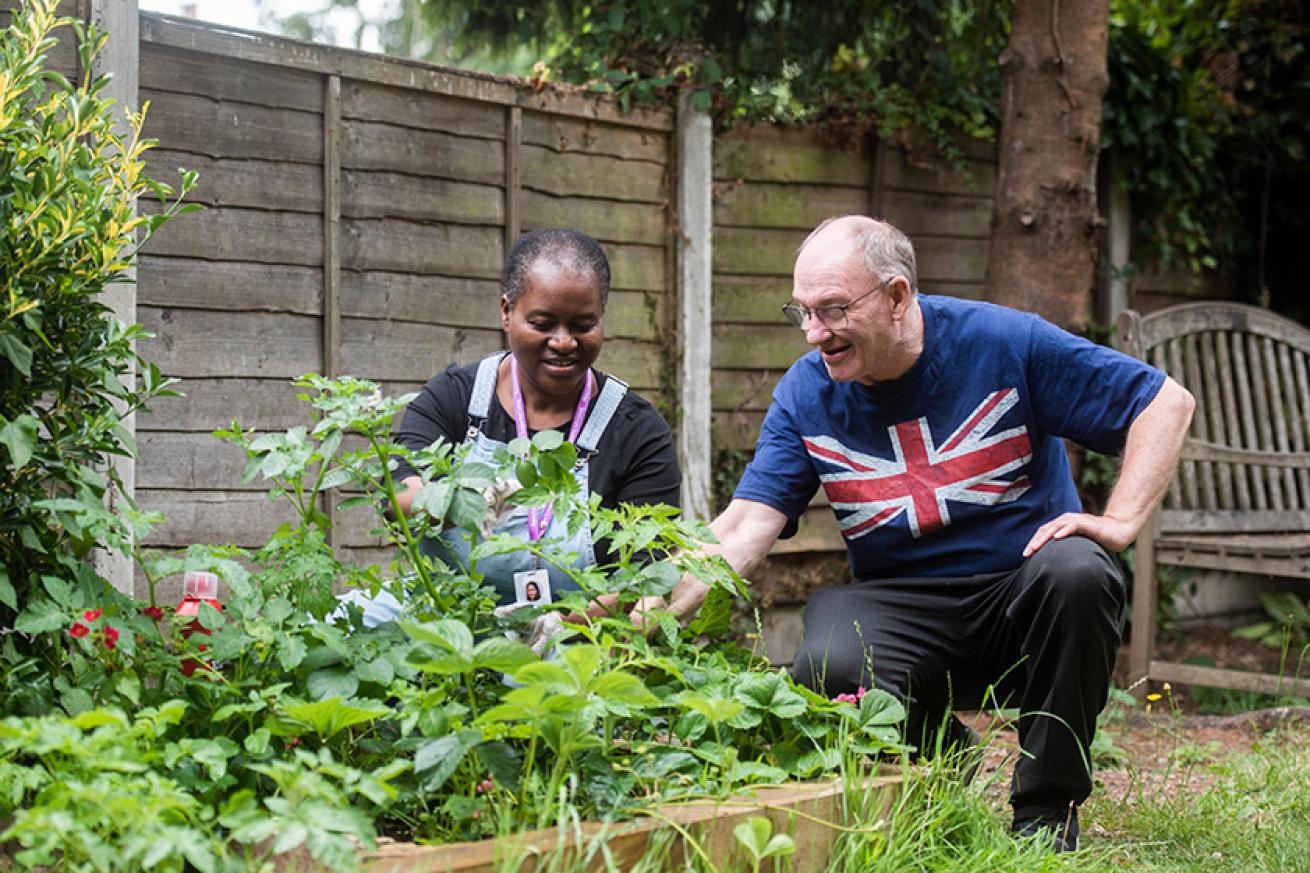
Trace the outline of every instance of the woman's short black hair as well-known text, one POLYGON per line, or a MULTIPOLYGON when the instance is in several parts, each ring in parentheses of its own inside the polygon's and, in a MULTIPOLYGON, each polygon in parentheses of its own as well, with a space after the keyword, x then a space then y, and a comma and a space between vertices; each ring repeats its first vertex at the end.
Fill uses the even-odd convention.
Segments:
POLYGON ((602 312, 606 306, 610 282, 610 268, 606 255, 598 243, 586 234, 571 229, 545 228, 524 234, 514 242, 507 256, 501 279, 502 292, 512 308, 522 292, 524 279, 540 261, 545 260, 581 273, 589 273, 595 277, 599 291, 602 312))

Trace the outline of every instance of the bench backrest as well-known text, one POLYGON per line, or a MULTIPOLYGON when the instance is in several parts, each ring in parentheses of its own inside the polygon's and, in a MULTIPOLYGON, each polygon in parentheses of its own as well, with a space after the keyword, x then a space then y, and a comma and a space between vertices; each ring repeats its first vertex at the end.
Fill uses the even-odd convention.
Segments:
POLYGON ((1168 308, 1143 317, 1130 309, 1121 314, 1118 324, 1119 348, 1165 371, 1194 395, 1197 406, 1180 465, 1159 515, 1161 532, 1238 533, 1310 531, 1310 329, 1260 308, 1230 303, 1197 303, 1168 308))

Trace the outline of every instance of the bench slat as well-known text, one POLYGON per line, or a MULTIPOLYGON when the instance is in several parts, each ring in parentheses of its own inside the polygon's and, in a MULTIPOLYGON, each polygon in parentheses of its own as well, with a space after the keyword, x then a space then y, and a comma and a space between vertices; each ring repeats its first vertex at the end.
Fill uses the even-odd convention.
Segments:
MULTIPOLYGON (((1288 428, 1289 423, 1285 405, 1285 395, 1280 372, 1277 362, 1274 342, 1266 336, 1261 342, 1270 403, 1273 416, 1273 447, 1282 454, 1290 451, 1288 428)), ((1296 489, 1294 473, 1289 469, 1283 469, 1281 476, 1275 476, 1281 483, 1285 507, 1289 509, 1300 508, 1296 489)))
POLYGON ((1160 520, 1160 530, 1164 533, 1229 533, 1288 532, 1310 530, 1310 510, 1263 510, 1229 513, 1206 510, 1162 510, 1160 520))
MULTIPOLYGON (((1297 417, 1298 425, 1294 431, 1297 441, 1293 445, 1303 450, 1310 447, 1310 380, 1307 376, 1306 354, 1294 350, 1291 354, 1293 366, 1295 390, 1294 395, 1297 400, 1297 417)), ((1301 471, 1298 475, 1303 497, 1304 505, 1310 508, 1310 471, 1301 471)))
MULTIPOLYGON (((1254 335, 1247 334, 1246 340, 1251 379, 1250 390, 1254 402, 1258 439, 1257 447, 1263 450, 1274 450, 1275 444, 1271 424, 1271 406, 1268 395, 1269 381, 1265 369, 1260 338, 1254 335)), ((1279 475, 1273 468, 1265 467, 1263 471, 1268 490, 1270 509, 1281 510, 1286 508, 1284 503, 1279 475)))
MULTIPOLYGON (((1189 379, 1183 361, 1182 340, 1178 338, 1169 339, 1167 346, 1168 372, 1172 377, 1195 395, 1198 390, 1194 379, 1189 379)), ((1199 507, 1199 492, 1197 478, 1197 466, 1195 461, 1182 461, 1181 465, 1183 504, 1181 509, 1195 509, 1199 507)), ((1190 435, 1194 438, 1201 438, 1199 421, 1201 416, 1194 416, 1190 428, 1190 435)))
MULTIPOLYGON (((1184 367, 1187 379, 1187 386, 1197 400, 1192 425, 1193 435, 1204 441, 1211 442, 1210 411, 1212 404, 1209 399, 1209 380, 1203 380, 1198 335, 1190 334, 1183 338, 1184 367)), ((1198 497, 1203 508, 1218 509, 1214 465, 1209 462, 1198 462, 1196 466, 1198 485, 1198 497)))
MULTIPOLYGON (((1239 420, 1238 403, 1233 385, 1233 366, 1230 351, 1230 334, 1221 330, 1214 335, 1220 379, 1221 406, 1227 427, 1227 445, 1232 446, 1239 446, 1243 445, 1239 420)), ((1232 476, 1237 509, 1251 509, 1251 495, 1248 483, 1248 472, 1246 466, 1238 464, 1232 467, 1232 476)))
MULTIPOLYGON (((1207 331, 1198 336, 1200 360, 1206 400, 1206 408, 1211 441, 1226 446, 1228 441, 1220 393, 1215 331, 1207 331)), ((1235 509, 1231 464, 1217 462, 1213 467, 1217 480, 1215 484, 1218 492, 1218 509, 1235 509)))
MULTIPOLYGON (((1243 440, 1241 446, 1251 449, 1259 449, 1259 444, 1256 435, 1256 430, 1250 379, 1248 374, 1244 336, 1235 331, 1231 336, 1237 390, 1237 399, 1242 425, 1243 440)), ((1269 507, 1264 481, 1260 473, 1260 468, 1254 466, 1248 469, 1253 498, 1252 509, 1265 510, 1269 507)))

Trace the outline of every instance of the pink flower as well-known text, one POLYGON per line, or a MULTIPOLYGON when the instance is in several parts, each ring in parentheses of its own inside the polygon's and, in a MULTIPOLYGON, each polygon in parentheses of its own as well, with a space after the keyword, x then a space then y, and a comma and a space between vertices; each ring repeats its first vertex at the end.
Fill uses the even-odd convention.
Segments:
POLYGON ((855 694, 845 693, 839 694, 832 698, 836 702, 841 702, 848 703, 852 705, 858 705, 867 693, 865 686, 859 686, 855 694))
POLYGON ((116 646, 119 636, 119 631, 111 626, 107 626, 103 633, 104 638, 103 642, 105 649, 113 650, 116 646))
POLYGON ((157 622, 162 620, 164 614, 163 609, 157 606, 151 606, 149 607, 145 607, 141 610, 143 614, 157 622))
POLYGON ((84 612, 83 619, 87 622, 93 622, 102 616, 102 609, 92 609, 84 612))
POLYGON ((472 819, 476 820, 476 819, 480 818, 481 814, 481 810, 474 810, 471 815, 472 819))
POLYGON ((86 625, 76 621, 69 630, 70 635, 79 639, 87 636, 90 632, 90 628, 86 625))

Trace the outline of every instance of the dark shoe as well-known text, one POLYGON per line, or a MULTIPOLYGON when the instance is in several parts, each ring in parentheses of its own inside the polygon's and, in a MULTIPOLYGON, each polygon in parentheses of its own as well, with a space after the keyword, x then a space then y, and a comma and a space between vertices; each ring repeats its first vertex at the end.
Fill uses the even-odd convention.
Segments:
POLYGON ((1078 816, 1076 807, 1071 806, 1067 811, 1014 819, 1011 833, 1017 837, 1041 837, 1049 840, 1054 853, 1072 852, 1077 850, 1080 831, 1078 816))

